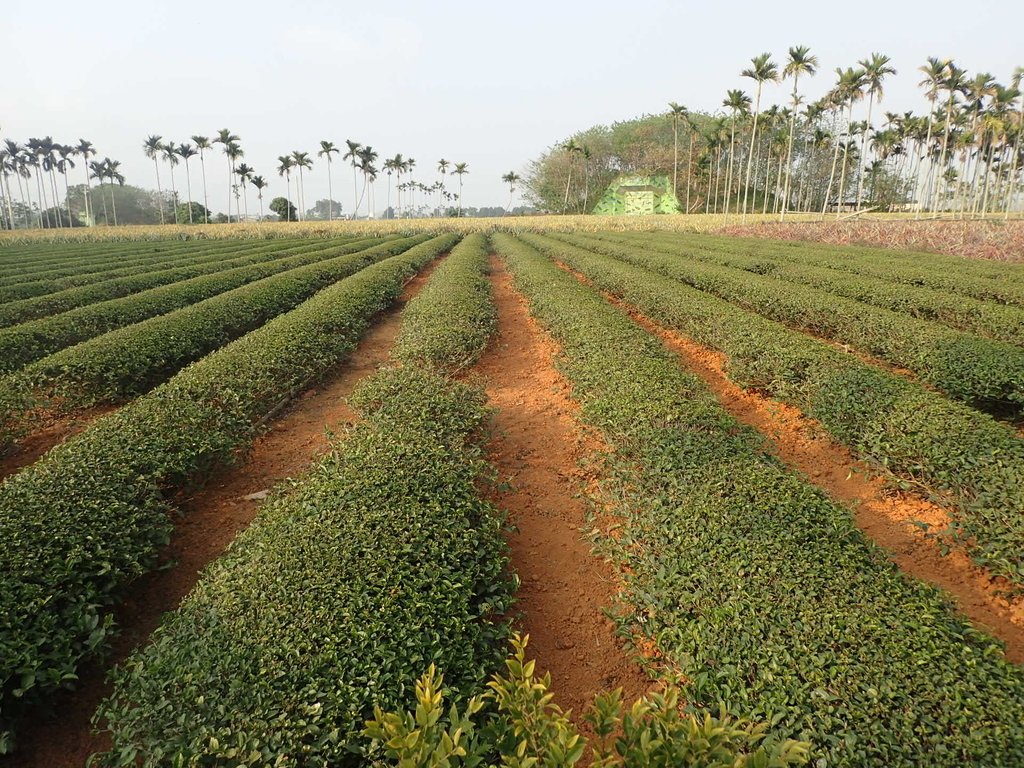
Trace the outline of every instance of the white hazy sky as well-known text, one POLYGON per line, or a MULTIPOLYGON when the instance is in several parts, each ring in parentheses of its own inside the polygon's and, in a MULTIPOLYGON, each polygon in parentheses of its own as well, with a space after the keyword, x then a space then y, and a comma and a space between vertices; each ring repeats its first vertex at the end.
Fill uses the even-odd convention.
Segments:
MULTIPOLYGON (((154 133, 177 142, 226 127, 241 136, 246 162, 271 181, 270 195, 284 194, 284 181, 276 175, 276 156, 298 149, 314 153, 323 138, 342 144, 347 137, 373 146, 383 158, 399 152, 417 159, 416 180, 433 182, 438 158, 469 163, 464 196, 466 205, 504 205, 508 194, 499 176, 523 166, 550 145, 584 127, 660 111, 673 99, 697 110, 718 111, 727 88, 753 89, 739 74, 753 55, 770 50, 779 61, 790 45, 807 44, 820 59, 822 73, 806 84, 814 99, 832 85, 834 67, 849 66, 874 51, 890 55, 899 73, 886 82, 885 111, 923 110, 916 69, 927 56, 953 57, 971 73, 989 71, 1006 84, 1015 66, 1024 65, 1024 2, 1009 0, 898 2, 853 5, 818 2, 622 0, 489 2, 461 0, 366 2, 309 0, 212 3, 183 0, 158 4, 148 0, 49 1, 44 7, 26 0, 5 0, 3 52, 6 73, 0 90, 0 136, 19 140, 46 135, 66 144, 87 137, 102 155, 120 160, 129 183, 155 188, 153 168, 140 149, 145 137, 154 133)), ((227 194, 224 160, 218 155, 208 162, 211 209, 224 211, 227 194)), ((350 168, 335 164, 334 195, 350 211, 353 193, 350 168)), ((318 162, 306 183, 307 204, 327 195, 326 167, 318 162)), ((785 101, 787 86, 766 87, 763 104, 785 101)), ((378 181, 377 208, 385 205, 386 185, 378 181)))

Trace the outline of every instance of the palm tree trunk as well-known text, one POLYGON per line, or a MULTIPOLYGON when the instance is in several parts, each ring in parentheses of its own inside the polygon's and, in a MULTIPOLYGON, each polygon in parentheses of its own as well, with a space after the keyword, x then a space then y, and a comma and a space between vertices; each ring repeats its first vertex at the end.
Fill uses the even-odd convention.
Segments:
POLYGON ((673 155, 673 195, 678 197, 678 185, 677 181, 678 167, 678 125, 679 119, 678 115, 673 115, 673 132, 674 136, 673 155))
POLYGON ((14 227, 13 211, 11 201, 11 197, 8 172, 4 171, 0 178, 0 192, 3 192, 6 210, 6 221, 9 229, 13 231, 14 227))
MULTIPOLYGON (((769 145, 766 160, 766 170, 764 182, 762 215, 766 215, 767 211, 767 200, 768 186, 771 176, 771 148, 769 145)), ((756 190, 757 175, 758 171, 755 168, 755 188, 756 190)))
POLYGON ((227 213, 228 221, 230 224, 231 218, 231 203, 233 180, 234 167, 232 159, 228 155, 227 159, 228 176, 228 181, 227 192, 228 196, 227 213))
POLYGON ((780 196, 782 191, 783 177, 783 159, 780 155, 777 171, 776 181, 774 189, 773 210, 773 216, 781 207, 780 196))
POLYGON ((783 220, 788 207, 792 170, 792 153, 796 122, 799 69, 794 74, 793 103, 793 111, 791 115, 790 129, 787 143, 786 168, 786 174, 782 205, 780 215, 780 221, 783 220))
POLYGON ((68 214, 68 224, 69 228, 73 228, 73 219, 71 210, 69 186, 67 177, 66 170, 62 174, 65 188, 66 206, 68 214))
POLYGON ((158 205, 160 216, 160 221, 162 225, 165 224, 163 201, 158 162, 158 161, 155 155, 153 159, 156 174, 158 189, 158 205))
POLYGON ((104 222, 105 226, 110 226, 110 220, 106 202, 106 195, 103 189, 103 183, 101 178, 100 181, 100 185, 101 199, 103 204, 104 214, 104 222))
POLYGON ((85 218, 87 226, 93 226, 93 221, 91 213, 91 202, 90 198, 91 194, 91 187, 89 179, 88 160, 87 155, 83 155, 83 164, 85 172, 86 182, 86 188, 84 204, 85 206, 85 218))
POLYGON ((867 117, 867 124, 862 136, 857 189, 856 193, 857 207, 860 207, 862 199, 862 189, 864 174, 864 170, 867 163, 867 153, 866 155, 868 133, 871 128, 871 124, 873 105, 874 92, 872 89, 869 93, 869 105, 867 117))
POLYGON ((364 184, 357 201, 356 209, 357 213, 359 209, 366 194, 367 188, 367 182, 366 175, 364 172, 364 184))
POLYGON ((14 230, 15 226, 12 203, 11 196, 12 198, 9 180, 9 173, 5 171, 3 175, 3 180, 6 187, 6 192, 5 197, 7 205, 8 220, 10 224, 10 229, 14 230))
POLYGON ((113 212, 114 224, 116 226, 118 225, 116 207, 116 200, 114 194, 114 185, 112 180, 110 184, 111 190, 111 200, 113 212))
POLYGON ((846 172, 848 163, 848 150, 851 142, 850 129, 852 122, 853 101, 851 98, 847 122, 847 140, 843 145, 843 157, 841 169, 839 191, 838 203, 836 215, 838 220, 844 203, 845 185, 846 172))
MULTIPOLYGON (((563 205, 563 214, 567 213, 568 199, 572 177, 573 163, 573 159, 570 154, 569 161, 569 169, 563 205)), ((461 215, 461 176, 460 178, 460 217, 461 215)))
MULTIPOLYGON (((971 210, 972 216, 976 214, 980 197, 977 186, 978 182, 978 175, 981 164, 981 160, 983 153, 984 141, 983 137, 978 137, 977 130, 978 110, 976 110, 973 131, 977 147, 970 188, 971 196, 971 210)), ((986 178, 990 167, 986 164, 986 178)), ((993 143, 995 138, 993 135, 993 143)))
POLYGON ((209 211, 207 187, 207 183, 205 173, 205 163, 203 150, 201 148, 200 152, 202 177, 204 197, 204 205, 205 211, 204 216, 206 224, 209 224, 209 211))
POLYGON ((285 176, 286 178, 286 192, 287 196, 286 203, 286 221, 291 222, 290 215, 291 207, 290 198, 291 194, 290 189, 290 172, 286 172, 285 176))
POLYGON ((990 170, 992 163, 995 142, 993 140, 990 144, 988 157, 986 161, 986 171, 984 181, 983 191, 981 203, 981 218, 985 219, 987 215, 988 201, 989 182, 991 175, 990 170))
POLYGON ((930 104, 926 135, 923 150, 924 156, 928 158, 929 164, 928 174, 926 181, 925 188, 922 190, 921 177, 924 166, 923 161, 924 158, 919 158, 917 179, 915 192, 916 192, 917 203, 915 213, 915 219, 919 219, 923 208, 922 196, 927 196, 930 200, 930 194, 928 181, 931 176, 931 159, 930 155, 931 135, 933 124, 933 119, 935 99, 933 98, 929 100, 930 104))
POLYGON ((191 195, 190 174, 188 160, 186 157, 185 162, 186 167, 187 189, 188 199, 189 221, 190 225, 194 223, 193 211, 191 195))
MULTIPOLYGON (((939 181, 945 179, 945 170, 952 109, 954 101, 954 92, 951 91, 948 101, 946 119, 944 129, 944 135, 934 193, 934 209, 938 211, 939 191, 939 181)), ((946 188, 949 188, 947 183, 946 188)))
POLYGON ((688 151, 687 179, 686 196, 686 213, 690 213, 690 194, 692 174, 692 161, 693 139, 693 131, 691 125, 691 130, 689 134, 688 151))
POLYGON ((333 221, 333 188, 332 181, 331 158, 330 153, 327 153, 328 174, 329 188, 329 221, 333 221))
MULTIPOLYGON (((357 202, 353 208, 352 218, 357 220, 360 200, 358 195, 357 172, 357 168, 353 158, 352 169, 353 167, 353 200, 357 202)), ((400 192, 399 194, 399 209, 400 207, 400 192)))
MULTIPOLYGON (((23 194, 23 199, 27 197, 28 203, 25 214, 26 222, 26 228, 31 228, 33 200, 32 201, 31 190, 30 172, 26 168, 25 170, 30 176, 24 176, 25 180, 23 194)), ((19 174, 19 189, 21 189, 21 177, 19 174)))
POLYGON ((729 160, 727 168, 725 203, 725 213, 730 214, 731 198, 731 192, 733 173, 733 163, 735 151, 735 127, 736 117, 734 113, 731 131, 731 136, 729 154, 729 160))
POLYGON ((48 173, 52 197, 54 212, 54 216, 58 230, 63 228, 62 214, 59 205, 59 192, 54 169, 52 165, 48 173))
POLYGON ((743 216, 744 222, 747 211, 747 204, 755 143, 759 113, 759 103, 762 89, 762 85, 759 80, 756 97, 750 147, 748 159, 743 201, 743 216))
POLYGON ((173 223, 177 224, 177 213, 178 197, 177 195, 173 169, 174 165, 170 163, 170 172, 172 188, 172 205, 173 223))
POLYGON ((839 149, 838 135, 834 135, 833 139, 834 143, 834 151, 832 165, 828 184, 826 188, 821 212, 822 218, 825 215, 835 176, 835 172, 838 161, 839 149))
MULTIPOLYGON (((814 169, 814 145, 810 142, 805 142, 806 158, 805 165, 800 176, 799 182, 796 193, 797 211, 809 212, 810 204, 809 195, 805 197, 805 189, 810 185, 806 185, 808 173, 814 169)), ((788 204, 788 197, 784 194, 784 205, 788 204)))
POLYGON ((722 150, 720 146, 717 151, 716 164, 716 176, 714 192, 715 208, 715 213, 722 213, 721 185, 722 179, 722 150))
POLYGON ((586 160, 584 158, 584 177, 585 181, 584 190, 583 208, 582 213, 588 213, 589 201, 589 168, 586 160))
POLYGON ((1006 201, 1004 215, 1004 220, 1008 220, 1014 197, 1016 186, 1016 167, 1018 159, 1019 147, 1024 129, 1024 110, 1022 110, 1021 119, 1021 128, 1018 134, 1018 140, 1014 142, 1011 154, 1011 159, 1008 165, 1006 201))
POLYGON ((39 203, 40 207, 39 212, 40 229, 44 228, 44 214, 45 212, 47 225, 49 222, 49 217, 44 189, 41 179, 41 169, 37 168, 35 174, 39 203))

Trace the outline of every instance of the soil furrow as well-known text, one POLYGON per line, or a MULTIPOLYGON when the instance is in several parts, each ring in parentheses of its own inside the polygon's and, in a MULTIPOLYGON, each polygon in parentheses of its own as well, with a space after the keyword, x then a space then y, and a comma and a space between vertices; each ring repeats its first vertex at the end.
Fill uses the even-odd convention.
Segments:
POLYGON ((525 300, 515 289, 502 261, 492 256, 492 277, 498 313, 498 333, 474 370, 484 376, 489 403, 496 408, 489 454, 500 479, 512 486, 492 499, 506 512, 514 530, 509 536, 512 564, 521 579, 517 605, 521 614, 520 629, 530 635, 529 657, 537 659, 538 673, 551 672, 555 701, 564 708, 571 708, 577 721, 596 693, 621 687, 628 703, 649 690, 650 680, 616 638, 614 624, 604 613, 613 605, 616 591, 613 567, 594 556, 580 531, 586 521, 586 505, 581 497, 591 479, 580 465, 580 460, 600 453, 601 444, 596 436, 583 430, 576 419, 578 406, 571 398, 571 386, 553 366, 559 347, 530 316, 525 300))
POLYGON ((47 414, 42 417, 42 423, 37 426, 27 435, 19 439, 0 459, 0 481, 5 478, 34 463, 50 450, 71 437, 83 431, 95 420, 117 410, 121 406, 111 405, 103 405, 75 411, 66 415, 47 414))
POLYGON ((239 464, 220 473, 197 492, 180 499, 177 507, 183 511, 164 556, 168 567, 145 575, 132 586, 129 596, 115 611, 121 634, 114 640, 110 663, 83 670, 80 688, 56 700, 52 713, 22 727, 18 737, 18 751, 7 764, 12 768, 82 768, 91 754, 110 747, 105 734, 93 734, 90 721, 100 701, 110 692, 104 678, 110 665, 122 661, 156 629, 164 612, 173 610, 195 585, 203 568, 223 552, 238 533, 245 529, 254 518, 265 492, 283 480, 302 473, 329 448, 328 431, 355 418, 346 401, 357 383, 387 361, 401 325, 400 309, 420 291, 437 264, 436 260, 408 282, 399 301, 379 316, 347 360, 328 373, 318 383, 295 399, 269 427, 239 464))
MULTIPOLYGON (((732 417, 764 434, 774 455, 852 511, 857 525, 872 541, 881 546, 903 573, 935 585, 949 594, 961 614, 1005 643, 1007 660, 1024 664, 1024 599, 1004 597, 1005 581, 972 564, 965 552, 955 550, 943 556, 939 543, 926 535, 919 522, 939 531, 949 524, 948 512, 919 495, 892 490, 883 475, 855 458, 848 448, 830 438, 822 426, 796 408, 735 385, 726 375, 726 356, 662 326, 611 293, 600 293, 677 354, 685 367, 702 378, 732 417)), ((583 282, 590 284, 586 277, 561 265, 583 282)))

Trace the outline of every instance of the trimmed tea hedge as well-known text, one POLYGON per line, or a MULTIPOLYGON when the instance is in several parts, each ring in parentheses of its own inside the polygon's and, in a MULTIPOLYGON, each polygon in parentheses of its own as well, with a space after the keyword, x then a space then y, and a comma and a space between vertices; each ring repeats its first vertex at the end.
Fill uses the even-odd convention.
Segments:
POLYGON ((727 355, 729 376, 741 386, 758 389, 797 407, 820 423, 834 438, 864 458, 938 494, 952 514, 955 534, 978 562, 1024 588, 1024 443, 1010 427, 898 376, 869 365, 822 342, 705 293, 647 270, 551 239, 525 234, 523 238, 581 271, 602 288, 624 298, 657 321, 727 355))
POLYGON ((456 234, 436 237, 332 285, 291 311, 197 362, 164 384, 51 451, 42 460, 0 484, 0 541, 5 542, 4 577, 0 582, 0 723, 0 743, 10 739, 14 718, 29 704, 74 681, 80 662, 104 649, 113 626, 110 609, 128 582, 153 567, 172 527, 166 494, 182 484, 200 481, 214 468, 230 461, 256 437, 259 419, 350 353, 373 316, 397 298, 407 278, 458 240, 456 234))
MULTIPOLYGON (((128 295, 159 286, 171 284, 197 276, 222 272, 232 268, 274 260, 312 250, 307 243, 304 247, 287 249, 267 247, 227 252, 195 259, 175 260, 172 266, 162 265, 156 268, 150 266, 139 268, 137 272, 18 301, 11 301, 0 306, 0 326, 4 327, 63 312, 79 307, 128 295)), ((324 247, 333 247, 342 244, 333 240, 324 247)))
POLYGON ((646 250, 618 246, 559 235, 556 239, 587 247, 643 267, 648 268, 783 323, 841 343, 917 373, 922 380, 954 398, 986 411, 1020 414, 1024 408, 1024 348, 968 334, 934 323, 824 292, 816 288, 789 283, 754 273, 646 250))
POLYGON ((938 322, 950 327, 1022 346, 1024 342, 1024 308, 988 302, 941 289, 922 287, 854 273, 790 262, 781 259, 715 250, 711 251, 671 244, 668 240, 639 241, 635 238, 600 235, 600 239, 663 253, 671 253, 683 258, 705 261, 822 289, 831 293, 919 318, 938 322))
POLYGON ((812 742, 812 764, 835 766, 916 765, 944 766, 1024 764, 1024 671, 1004 661, 998 643, 960 620, 938 590, 905 578, 855 527, 850 513, 767 454, 762 437, 732 420, 698 378, 685 371, 658 341, 534 249, 504 234, 492 237, 536 315, 561 345, 560 367, 572 383, 585 420, 602 430, 612 450, 616 481, 607 491, 624 521, 618 540, 605 541, 624 566, 627 599, 634 609, 621 619, 626 628, 654 639, 659 649, 686 675, 688 700, 698 707, 725 702, 730 712, 769 721, 775 734, 812 742))
POLYGON ((116 672, 114 694, 100 709, 113 735, 113 750, 103 758, 106 765, 225 764, 328 766, 363 764, 361 728, 376 706, 404 706, 411 698, 418 675, 431 663, 451 671, 446 681, 458 698, 476 692, 503 657, 512 584, 505 573, 506 553, 498 511, 478 497, 477 486, 489 473, 481 457, 480 440, 487 415, 482 392, 446 378, 435 364, 478 356, 488 338, 477 323, 494 312, 489 293, 479 288, 487 250, 482 237, 470 235, 433 274, 426 288, 405 310, 401 334, 406 341, 423 333, 423 342, 403 347, 403 367, 379 372, 361 385, 353 399, 363 417, 319 466, 260 510, 255 522, 207 572, 179 609, 168 617, 151 645, 137 652, 116 672), (437 319, 467 333, 437 334, 437 319))
POLYGON ((301 248, 302 253, 265 263, 245 266, 223 272, 200 276, 169 285, 157 287, 127 296, 93 304, 0 330, 0 372, 10 372, 56 351, 115 329, 171 311, 287 269, 363 249, 367 246, 361 242, 325 248, 323 243, 301 248))
POLYGON ((404 310, 402 329, 396 343, 395 356, 405 362, 432 366, 451 373, 470 365, 475 362, 495 328, 496 312, 491 296, 491 287, 487 275, 489 249, 486 237, 481 234, 470 234, 465 237, 438 268, 419 297, 404 310))

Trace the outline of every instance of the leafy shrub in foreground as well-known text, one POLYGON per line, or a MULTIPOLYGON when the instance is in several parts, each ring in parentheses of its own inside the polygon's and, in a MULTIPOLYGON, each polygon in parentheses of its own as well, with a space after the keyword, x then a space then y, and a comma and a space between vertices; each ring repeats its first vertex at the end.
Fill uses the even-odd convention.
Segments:
POLYGON ((580 763, 589 745, 592 752, 589 768, 673 768, 677 766, 699 766, 703 768, 777 768, 807 764, 809 746, 806 742, 766 740, 767 726, 731 717, 722 710, 717 718, 706 713, 702 718, 683 713, 678 690, 672 687, 639 700, 624 710, 620 691, 598 695, 585 718, 597 737, 590 745, 563 711, 553 703, 550 675, 535 676, 535 662, 526 660, 527 637, 512 639, 513 653, 505 662, 506 673, 493 675, 487 691, 468 700, 461 712, 456 702, 445 712, 444 680, 433 664, 415 686, 415 711, 386 713, 378 706, 363 732, 374 741, 373 751, 382 750, 388 763, 407 768, 460 768, 486 764, 522 768, 533 766, 572 766, 580 763))

